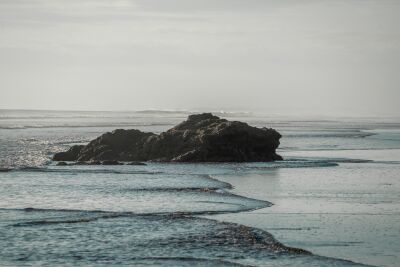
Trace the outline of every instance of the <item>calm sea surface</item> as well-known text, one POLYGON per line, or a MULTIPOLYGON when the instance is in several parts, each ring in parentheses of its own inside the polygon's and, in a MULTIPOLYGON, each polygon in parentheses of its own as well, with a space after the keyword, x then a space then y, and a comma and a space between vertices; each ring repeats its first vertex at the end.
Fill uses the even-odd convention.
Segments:
POLYGON ((103 133, 118 128, 136 128, 144 131, 161 132, 184 120, 189 113, 153 111, 137 112, 87 112, 0 110, 0 167, 13 170, 0 173, 0 266, 118 266, 125 265, 148 266, 360 266, 368 265, 385 266, 398 266, 400 242, 400 120, 388 118, 384 119, 334 119, 264 116, 247 113, 215 113, 228 119, 245 121, 252 125, 275 128, 283 134, 279 153, 284 156, 285 161, 270 163, 211 164, 182 164, 150 163, 146 166, 56 166, 50 159, 53 154, 75 144, 84 144, 103 133), (301 253, 291 247, 305 249, 313 254, 301 253))

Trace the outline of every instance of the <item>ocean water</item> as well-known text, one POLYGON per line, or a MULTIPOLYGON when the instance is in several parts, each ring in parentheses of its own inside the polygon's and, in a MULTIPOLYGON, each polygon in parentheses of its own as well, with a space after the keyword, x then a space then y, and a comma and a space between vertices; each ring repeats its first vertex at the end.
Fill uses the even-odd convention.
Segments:
POLYGON ((270 163, 207 164, 150 163, 145 166, 56 166, 50 159, 53 153, 64 150, 73 144, 83 144, 103 133, 118 128, 135 128, 145 131, 161 132, 184 120, 189 112, 144 111, 140 112, 91 112, 0 110, 0 167, 4 168, 0 176, 0 266, 237 266, 396 266, 399 261, 400 235, 400 121, 396 119, 338 118, 333 119, 281 117, 246 113, 215 113, 225 118, 245 121, 252 125, 276 128, 283 135, 280 152, 286 160, 270 163))

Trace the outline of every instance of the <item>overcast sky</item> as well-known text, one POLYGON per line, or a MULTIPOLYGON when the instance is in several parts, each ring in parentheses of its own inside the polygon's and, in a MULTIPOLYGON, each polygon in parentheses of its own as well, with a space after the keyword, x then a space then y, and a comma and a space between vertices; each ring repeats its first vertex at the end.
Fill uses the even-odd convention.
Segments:
POLYGON ((299 113, 358 116, 385 115, 400 116, 400 1, 378 0, 287 1, 243 0, 145 0, 141 1, 121 0, 0 0, 0 108, 87 110, 196 109, 262 111, 286 114, 299 113))

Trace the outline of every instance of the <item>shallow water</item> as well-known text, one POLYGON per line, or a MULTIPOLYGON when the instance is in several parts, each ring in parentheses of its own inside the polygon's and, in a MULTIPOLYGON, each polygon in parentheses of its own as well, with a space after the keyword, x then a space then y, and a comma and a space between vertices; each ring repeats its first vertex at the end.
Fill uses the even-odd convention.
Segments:
MULTIPOLYGON (((246 220, 246 225, 259 228, 270 232, 279 240, 287 245, 304 248, 317 254, 326 256, 352 260, 357 262, 379 266, 397 266, 399 258, 398 251, 400 244, 400 183, 399 179, 400 165, 394 160, 400 158, 400 150, 375 150, 371 157, 370 151, 363 150, 349 152, 348 156, 355 156, 366 159, 374 157, 375 161, 341 162, 339 166, 322 168, 300 168, 296 169, 284 168, 260 172, 247 173, 240 176, 234 175, 221 175, 216 177, 235 186, 234 193, 258 199, 267 199, 275 204, 271 207, 257 210, 250 213, 219 215, 217 219, 239 223, 246 220)), ((318 155, 325 156, 329 154, 337 158, 348 152, 338 151, 334 153, 325 151, 312 152, 308 151, 287 153, 286 157, 292 157, 296 154, 303 158, 307 155, 313 155, 314 161, 318 155)), ((328 161, 333 160, 321 157, 320 160, 328 161)))
POLYGON ((0 111, 0 166, 12 169, 7 172, 0 172, 0 236, 4 242, 0 243, 0 266, 42 265, 47 266, 110 266, 115 265, 216 266, 357 266, 354 262, 383 266, 396 266, 399 235, 399 221, 400 185, 398 180, 400 153, 392 148, 400 147, 400 124, 394 121, 378 122, 372 120, 344 121, 309 120, 300 122, 289 118, 274 118, 237 114, 222 114, 230 119, 234 118, 247 121, 253 125, 275 127, 283 134, 281 153, 285 156, 285 161, 268 163, 214 164, 174 164, 150 163, 146 166, 55 166, 49 159, 52 154, 76 143, 84 143, 104 132, 120 127, 159 132, 168 128, 186 117, 185 112, 125 112, 117 113, 0 111))
POLYGON ((285 266, 294 262, 299 266, 330 266, 335 263, 341 266, 353 266, 353 263, 311 255, 304 251, 286 247, 272 237, 268 232, 239 225, 193 216, 200 215, 248 211, 268 207, 271 203, 228 193, 230 184, 216 180, 204 174, 198 174, 200 170, 212 173, 235 173, 253 168, 250 163, 248 167, 238 168, 238 164, 226 164, 222 166, 216 164, 195 166, 191 164, 180 164, 179 169, 173 164, 150 164, 146 166, 120 166, 60 167, 50 166, 33 171, 25 169, 10 171, 1 175, 0 204, 1 223, 0 234, 8 242, 3 242, 1 256, 5 264, 17 265, 21 262, 43 265, 117 265, 121 263, 140 265, 157 264, 183 265, 196 264, 202 266, 226 265, 275 266, 285 266), (161 172, 152 172, 157 168, 161 172))

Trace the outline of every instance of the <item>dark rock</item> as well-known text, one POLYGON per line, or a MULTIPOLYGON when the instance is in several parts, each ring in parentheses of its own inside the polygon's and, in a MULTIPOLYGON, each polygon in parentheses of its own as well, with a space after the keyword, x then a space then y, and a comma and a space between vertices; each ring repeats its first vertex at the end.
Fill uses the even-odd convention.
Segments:
POLYGON ((72 165, 101 165, 102 163, 101 161, 97 160, 92 160, 88 161, 77 161, 71 164, 72 165))
POLYGON ((121 165, 123 164, 115 160, 105 160, 100 163, 103 165, 121 165))
POLYGON ((266 161, 283 160, 276 152, 281 135, 274 129, 252 127, 245 123, 236 121, 228 121, 208 113, 190 115, 187 120, 168 130, 158 135, 153 133, 143 132, 136 130, 124 130, 120 129, 106 133, 95 139, 85 146, 73 146, 66 152, 57 153, 52 160, 63 161, 73 160, 82 161, 104 161, 113 161, 149 161, 172 162, 235 162, 266 161))
POLYGON ((31 207, 29 207, 27 208, 22 209, 27 212, 30 212, 35 211, 37 210, 31 207))
POLYGON ((138 162, 135 161, 127 163, 127 165, 143 165, 141 166, 147 165, 147 164, 143 162, 138 162))
POLYGON ((69 165, 65 162, 61 161, 62 162, 59 162, 55 165, 60 166, 65 166, 69 165))
POLYGON ((89 163, 85 161, 78 161, 73 164, 74 165, 89 165, 89 163))
POLYGON ((77 159, 79 155, 79 154, 84 146, 85 145, 73 145, 68 151, 64 152, 57 153, 53 156, 53 160, 58 161, 73 161, 77 159))
POLYGON ((11 168, 0 168, 0 172, 8 172, 12 170, 11 168))

